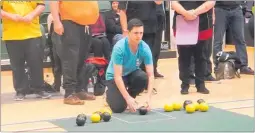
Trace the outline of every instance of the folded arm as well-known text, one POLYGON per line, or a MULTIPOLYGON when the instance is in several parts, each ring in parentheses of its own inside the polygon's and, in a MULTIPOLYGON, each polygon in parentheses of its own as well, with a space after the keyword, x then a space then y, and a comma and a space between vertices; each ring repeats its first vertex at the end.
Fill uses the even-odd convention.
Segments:
POLYGON ((207 1, 205 2, 200 6, 194 10, 195 14, 198 15, 202 14, 206 12, 207 12, 214 7, 216 2, 214 1, 207 1))
POLYGON ((171 4, 171 8, 177 12, 177 13, 183 15, 184 17, 187 13, 187 10, 178 2, 180 1, 172 1, 171 4))

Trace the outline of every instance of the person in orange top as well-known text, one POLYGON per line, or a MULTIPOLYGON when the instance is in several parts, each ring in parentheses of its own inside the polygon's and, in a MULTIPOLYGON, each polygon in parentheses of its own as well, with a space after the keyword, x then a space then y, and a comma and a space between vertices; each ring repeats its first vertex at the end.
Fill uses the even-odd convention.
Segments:
POLYGON ((53 34, 57 34, 61 36, 62 43, 61 46, 57 47, 57 51, 61 51, 60 56, 61 63, 62 67, 63 79, 63 88, 65 89, 64 100, 64 104, 77 105, 83 105, 85 102, 81 100, 94 100, 95 96, 87 93, 87 90, 83 90, 86 89, 82 87, 83 82, 81 77, 85 75, 80 75, 82 68, 87 57, 89 53, 91 38, 92 37, 84 32, 88 30, 87 26, 95 23, 98 18, 99 14, 99 9, 97 1, 63 1, 50 1, 50 7, 51 13, 53 18, 54 32, 53 34))
POLYGON ((3 30, 2 33, 2 40, 5 41, 7 50, 10 60, 11 67, 13 72, 13 85, 16 92, 15 100, 20 101, 24 99, 28 91, 28 78, 25 74, 25 62, 26 62, 31 71, 31 88, 33 88, 38 97, 45 98, 49 98, 52 96, 43 92, 42 88, 44 82, 43 77, 43 50, 41 40, 42 35, 39 22, 39 16, 45 8, 44 1, 3 1, 1 9, 2 25, 3 30))

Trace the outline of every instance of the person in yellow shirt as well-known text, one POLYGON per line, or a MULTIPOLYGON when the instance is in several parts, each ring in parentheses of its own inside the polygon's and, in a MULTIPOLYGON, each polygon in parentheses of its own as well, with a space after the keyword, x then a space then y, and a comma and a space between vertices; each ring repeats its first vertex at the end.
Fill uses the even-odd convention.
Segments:
POLYGON ((43 49, 41 43, 41 39, 42 35, 39 22, 39 16, 45 8, 44 2, 36 1, 18 1, 12 0, 10 1, 3 1, 1 10, 2 22, 2 40, 5 41, 7 50, 10 60, 11 67, 13 72, 13 85, 16 92, 15 100, 19 101, 24 99, 28 90, 28 78, 25 74, 25 64, 26 62, 31 71, 31 80, 30 87, 34 89, 35 93, 37 94, 37 98, 49 98, 52 96, 42 91, 42 87, 44 82, 43 77, 43 49))
POLYGON ((91 36, 87 34, 88 28, 84 28, 88 25, 94 24, 98 18, 99 14, 99 9, 97 1, 66 1, 60 0, 58 1, 50 1, 50 8, 53 19, 54 31, 53 35, 56 34, 60 35, 62 42, 60 46, 55 48, 57 51, 61 51, 60 57, 62 69, 63 79, 63 88, 65 89, 64 100, 63 99, 64 104, 77 105, 83 105, 85 100, 94 100, 96 96, 87 93, 87 87, 81 77, 86 75, 81 75, 84 62, 88 56, 90 48, 91 42, 91 36))

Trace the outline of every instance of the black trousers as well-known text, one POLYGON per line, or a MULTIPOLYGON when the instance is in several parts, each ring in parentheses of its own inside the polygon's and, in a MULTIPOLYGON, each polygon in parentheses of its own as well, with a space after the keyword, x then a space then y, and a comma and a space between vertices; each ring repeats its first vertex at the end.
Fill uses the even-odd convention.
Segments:
POLYGON ((254 15, 252 15, 248 23, 248 26, 250 34, 253 40, 254 38, 254 15))
MULTIPOLYGON (((128 93, 134 98, 146 88, 147 88, 148 82, 148 78, 147 74, 143 71, 141 70, 137 70, 124 77, 123 78, 124 83, 126 87, 127 89, 128 87, 128 93)), ((124 98, 120 92, 114 80, 110 80, 108 81, 107 82, 107 86, 108 90, 106 92, 106 100, 111 109, 114 113, 119 113, 124 112, 127 107, 127 104, 124 98)))
POLYGON ((63 34, 61 39, 63 44, 59 46, 60 50, 62 50, 60 58, 61 60, 62 69, 63 77, 63 87, 65 90, 65 97, 66 97, 73 93, 74 91, 77 92, 81 91, 82 88, 80 86, 81 82, 80 73, 84 64, 84 60, 87 59, 89 52, 91 41, 91 37, 89 34, 85 34, 85 26, 81 25, 69 20, 63 20, 62 23, 64 27, 64 34, 63 34))
POLYGON ((179 77, 182 82, 181 87, 182 89, 187 88, 188 90, 189 86, 190 70, 191 61, 192 55, 194 58, 195 67, 196 81, 195 79, 196 86, 197 88, 204 87, 204 76, 206 65, 206 57, 204 53, 204 51, 206 47, 207 41, 197 41, 199 42, 195 45, 182 46, 178 45, 177 47, 179 56, 178 58, 179 68, 179 77))
POLYGON ((110 56, 111 50, 111 45, 109 41, 106 37, 102 37, 98 38, 99 37, 93 37, 92 39, 92 43, 91 47, 95 57, 102 57, 104 56, 108 61, 110 56))
POLYGON ((154 72, 155 74, 157 71, 157 67, 158 61, 160 54, 161 48, 162 36, 163 28, 163 24, 161 24, 157 31, 155 36, 155 40, 152 50, 153 56, 154 72))
MULTIPOLYGON (((155 53, 152 52, 156 52, 157 50, 152 49, 156 47, 153 46, 155 45, 156 35, 155 33, 144 33, 142 40, 146 42, 149 46, 152 53, 154 69, 156 68, 154 61, 155 62, 156 61, 155 57, 155 53)), ((145 71, 145 66, 143 62, 141 65, 141 69, 145 71)))
POLYGON ((54 32, 51 35, 52 46, 52 50, 51 50, 52 52, 51 57, 52 67, 54 78, 54 82, 55 88, 60 88, 61 84, 62 68, 60 56, 62 51, 61 48, 62 43, 61 40, 61 36, 54 32))
POLYGON ((6 41, 6 46, 7 50, 10 60, 11 67, 13 72, 13 85, 16 92, 25 94, 28 88, 28 78, 25 74, 25 62, 26 62, 30 70, 31 81, 30 86, 31 84, 31 88, 35 89, 35 91, 42 91, 42 87, 44 82, 43 73, 43 60, 44 54, 43 47, 41 43, 41 37, 37 37, 39 38, 34 38, 23 40, 16 40, 6 41))
MULTIPOLYGON (((212 62, 210 58, 211 58, 212 54, 212 44, 213 46, 212 42, 212 38, 208 40, 207 43, 208 44, 204 44, 205 46, 204 51, 203 51, 205 56, 206 62, 205 71, 204 76, 206 77, 211 75, 212 73, 212 62)), ((191 73, 190 75, 194 75, 195 73, 195 67, 194 56, 192 56, 191 61, 190 69, 191 73)))

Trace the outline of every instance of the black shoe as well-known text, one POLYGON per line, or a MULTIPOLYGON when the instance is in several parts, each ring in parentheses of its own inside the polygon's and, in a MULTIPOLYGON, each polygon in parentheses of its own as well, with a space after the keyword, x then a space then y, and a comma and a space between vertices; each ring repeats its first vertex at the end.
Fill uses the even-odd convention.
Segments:
POLYGON ((161 74, 157 72, 155 72, 154 75, 155 78, 163 78, 165 77, 161 74))
POLYGON ((52 87, 55 92, 60 92, 60 85, 58 85, 54 83, 53 83, 52 87))
POLYGON ((240 74, 254 75, 254 70, 253 70, 249 67, 245 66, 240 69, 240 74))
POLYGON ((211 92, 205 87, 201 87, 203 88, 197 88, 197 92, 204 94, 209 94, 211 92))
POLYGON ((182 88, 181 90, 181 94, 184 95, 190 94, 189 93, 189 92, 187 88, 182 88))
POLYGON ((190 86, 188 85, 190 84, 182 83, 181 86, 181 94, 185 95, 189 93, 189 91, 188 91, 190 86))
POLYGON ((15 97, 14 98, 15 101, 23 101, 25 98, 25 94, 20 93, 16 93, 15 97))
POLYGON ((209 94, 210 93, 208 89, 206 88, 204 83, 200 83, 202 84, 196 85, 197 91, 198 92, 204 94, 209 94))
POLYGON ((34 93, 36 94, 36 98, 48 99, 51 98, 51 95, 43 91, 38 92, 34 93))

